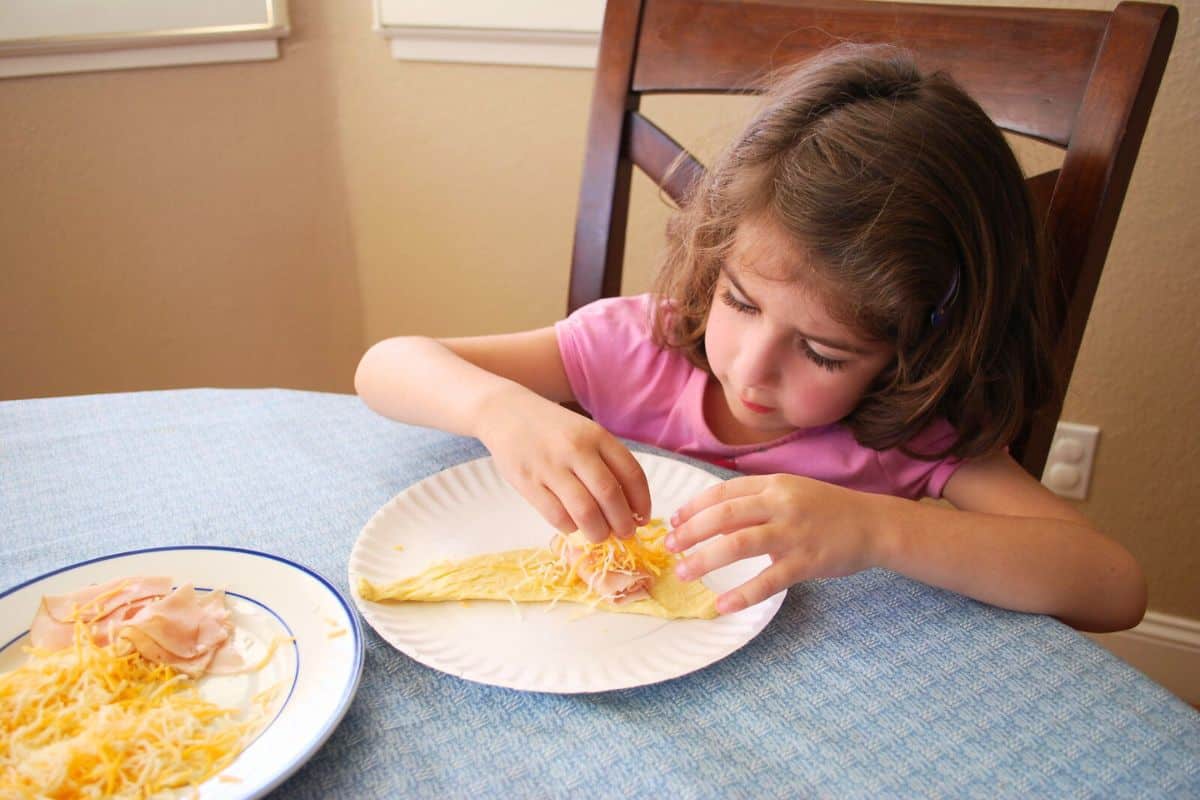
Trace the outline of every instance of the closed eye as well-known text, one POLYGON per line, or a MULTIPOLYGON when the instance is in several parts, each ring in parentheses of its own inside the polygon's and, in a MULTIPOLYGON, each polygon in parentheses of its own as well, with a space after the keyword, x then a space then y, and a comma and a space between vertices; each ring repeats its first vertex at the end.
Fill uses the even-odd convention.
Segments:
POLYGON ((816 352, 811 346, 807 340, 802 339, 800 346, 806 357, 819 367, 831 372, 836 372, 845 369, 847 362, 842 360, 833 359, 816 352))
POLYGON ((755 314, 759 313, 759 309, 738 299, 727 287, 720 292, 720 298, 723 303, 738 312, 748 314, 755 314))

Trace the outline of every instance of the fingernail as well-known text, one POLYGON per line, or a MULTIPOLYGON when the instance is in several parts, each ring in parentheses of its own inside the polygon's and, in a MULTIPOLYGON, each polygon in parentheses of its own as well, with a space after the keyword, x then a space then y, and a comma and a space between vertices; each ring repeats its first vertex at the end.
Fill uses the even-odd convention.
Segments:
POLYGON ((727 614, 734 613, 741 610, 743 606, 740 597, 735 596, 723 595, 717 599, 715 604, 717 611, 721 614, 727 614))
POLYGON ((677 540, 675 534, 671 534, 666 537, 665 542, 666 547, 668 550, 673 552, 677 550, 677 540))
POLYGON ((640 525, 646 523, 646 517, 639 513, 634 513, 633 516, 634 521, 640 525))
POLYGON ((690 580, 690 571, 685 562, 681 562, 676 565, 675 570, 676 576, 681 580, 690 580))
POLYGON ((679 512, 675 512, 670 519, 670 523, 673 527, 679 525, 680 516, 679 512))

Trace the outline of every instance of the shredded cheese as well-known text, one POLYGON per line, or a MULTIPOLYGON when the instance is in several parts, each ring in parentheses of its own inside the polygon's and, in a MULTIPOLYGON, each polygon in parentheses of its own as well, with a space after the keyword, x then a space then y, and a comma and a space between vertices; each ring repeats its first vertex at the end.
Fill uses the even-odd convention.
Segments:
POLYGON ((527 559, 522 565, 529 581, 546 588, 562 587, 566 590, 577 584, 585 585, 592 597, 593 608, 601 602, 613 599, 596 591, 594 584, 597 576, 613 573, 632 575, 649 574, 658 577, 674 563, 676 556, 666 550, 665 541, 668 531, 660 519, 652 519, 647 524, 636 529, 634 536, 628 539, 622 539, 612 536, 598 543, 590 542, 578 533, 569 537, 569 547, 582 551, 580 557, 568 564, 565 558, 550 560, 527 559), (587 565, 592 579, 586 581, 580 573, 580 567, 587 565))
POLYGON ((229 765, 262 726, 274 688, 259 694, 246 714, 240 709, 220 707, 201 698, 196 682, 171 668, 145 660, 135 651, 121 654, 113 645, 97 646, 82 623, 77 623, 74 646, 57 652, 31 649, 32 658, 19 668, 0 675, 0 797, 149 797, 166 790, 197 786, 229 765))
POLYGON ((666 550, 665 539, 668 531, 660 520, 654 519, 636 530, 634 536, 628 539, 622 539, 612 536, 602 542, 594 543, 584 540, 574 541, 573 545, 584 549, 584 556, 580 561, 587 560, 590 566, 600 572, 621 572, 632 575, 646 570, 657 576, 671 565, 674 556, 666 550))

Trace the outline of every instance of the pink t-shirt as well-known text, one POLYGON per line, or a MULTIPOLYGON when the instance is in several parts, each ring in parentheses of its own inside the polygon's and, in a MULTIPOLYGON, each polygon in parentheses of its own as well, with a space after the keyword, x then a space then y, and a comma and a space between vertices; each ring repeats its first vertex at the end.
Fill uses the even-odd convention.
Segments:
MULTIPOLYGON (((650 330, 650 295, 603 299, 587 305, 555 325, 560 353, 576 400, 597 422, 616 435, 751 474, 794 473, 858 490, 912 498, 941 496, 944 485, 961 462, 953 457, 934 462, 913 458, 897 450, 876 451, 858 444, 847 427, 837 423, 817 428, 799 430, 767 444, 728 445, 715 438, 703 416, 702 401, 709 374, 693 366, 680 351, 662 349, 653 343, 650 330)), ((953 428, 942 419, 912 440, 912 450, 934 452, 953 441, 953 428)))

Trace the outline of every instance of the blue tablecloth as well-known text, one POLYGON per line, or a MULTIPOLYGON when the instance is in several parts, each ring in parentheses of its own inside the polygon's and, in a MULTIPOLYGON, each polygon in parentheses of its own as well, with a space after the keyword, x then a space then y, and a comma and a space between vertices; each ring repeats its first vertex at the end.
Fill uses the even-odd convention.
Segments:
MULTIPOLYGON (((602 694, 564 696, 524 693, 465 682, 407 659, 368 629, 366 667, 358 693, 342 724, 313 759, 274 793, 285 798, 540 796, 641 797, 1200 797, 1200 715, 1106 651, 1051 618, 1005 612, 877 570, 848 578, 807 583, 793 589, 775 620, 748 646, 704 670, 667 683, 602 694)), ((105 553, 169 544, 220 544, 264 549, 312 567, 347 594, 347 557, 359 530, 377 509, 406 486, 445 467, 487 454, 477 442, 382 420, 351 396, 272 390, 191 390, 0 402, 0 590, 58 567, 105 553)))

